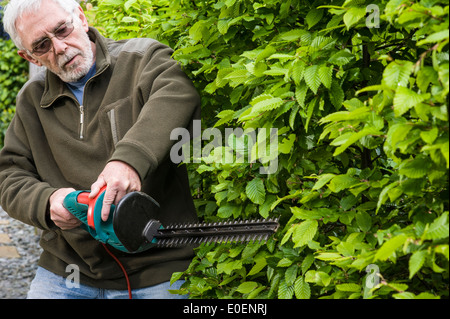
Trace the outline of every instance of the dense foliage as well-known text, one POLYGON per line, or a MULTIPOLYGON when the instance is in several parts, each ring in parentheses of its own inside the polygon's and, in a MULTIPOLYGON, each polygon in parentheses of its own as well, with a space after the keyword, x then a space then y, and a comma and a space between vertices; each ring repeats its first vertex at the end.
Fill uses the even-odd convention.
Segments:
POLYGON ((17 50, 12 41, 0 38, 0 53, 1 51, 0 60, 0 149, 3 145, 4 135, 15 112, 15 104, 16 96, 19 91, 28 78, 28 66, 25 60, 24 60, 17 54, 17 50))
POLYGON ((100 0, 89 13, 94 22, 106 35, 117 39, 144 36, 156 38, 175 49, 174 58, 180 62, 202 95, 202 126, 223 129, 229 127, 246 129, 277 128, 278 147, 265 152, 256 151, 266 134, 258 132, 255 142, 233 134, 225 139, 235 161, 223 161, 219 147, 199 162, 190 164, 192 189, 200 216, 205 220, 280 216, 281 229, 266 243, 200 246, 187 272, 174 274, 173 279, 186 278, 186 283, 178 293, 189 293, 192 298, 448 298, 449 262, 448 178, 449 156, 448 92, 449 88, 449 23, 448 0, 336 0, 332 1, 270 0, 154 0, 100 0), (277 159, 277 170, 266 175, 261 169, 277 159), (251 160, 237 161, 240 155, 250 156, 251 160))

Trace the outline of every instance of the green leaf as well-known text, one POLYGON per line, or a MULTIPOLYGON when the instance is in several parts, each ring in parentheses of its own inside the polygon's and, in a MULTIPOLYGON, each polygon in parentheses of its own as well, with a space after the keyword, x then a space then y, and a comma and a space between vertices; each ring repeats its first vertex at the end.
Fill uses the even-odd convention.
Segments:
POLYGON ((290 135, 282 140, 282 141, 278 146, 278 151, 281 153, 286 154, 290 154, 293 147, 296 139, 296 135, 294 134, 290 134, 290 135))
POLYGON ((435 248, 435 252, 441 254, 442 254, 447 258, 445 259, 449 260, 449 245, 447 244, 443 245, 437 245, 435 248))
POLYGON ((302 262, 301 267, 302 274, 305 274, 309 269, 314 262, 314 255, 312 254, 308 254, 304 259, 302 262))
MULTIPOLYGON (((399 182, 396 181, 384 187, 379 196, 379 198, 377 204, 376 212, 377 214, 382 205, 386 202, 389 195, 393 188, 399 185, 399 182)), ((400 193, 398 196, 399 196, 402 194, 400 193)))
POLYGON ((329 93, 329 97, 331 102, 338 111, 341 106, 345 98, 345 94, 341 86, 340 86, 338 81, 334 80, 333 79, 329 93))
POLYGON ((444 212, 441 216, 437 218, 431 223, 426 232, 425 239, 437 240, 438 239, 448 238, 449 236, 449 229, 448 212, 444 212))
POLYGON ((237 69, 227 74, 224 78, 225 80, 229 80, 230 86, 235 87, 243 83, 248 80, 249 74, 247 70, 248 69, 237 69))
POLYGON ((293 285, 297 277, 298 269, 299 268, 297 264, 294 264, 287 269, 285 273, 285 280, 288 285, 293 285))
POLYGON ((371 112, 370 108, 366 107, 359 107, 354 110, 350 111, 341 111, 332 113, 324 117, 320 120, 320 123, 334 122, 337 121, 359 120, 364 120, 368 118, 371 113, 371 112))
POLYGON ((358 227, 364 232, 368 232, 371 228, 372 224, 372 219, 370 215, 367 212, 364 211, 357 213, 356 216, 355 216, 358 227))
POLYGON ((180 279, 184 274, 184 272, 174 272, 171 277, 170 282, 171 285, 180 279))
POLYGON ((242 206, 230 204, 228 202, 226 205, 219 207, 218 211, 217 216, 221 218, 229 218, 232 216, 236 217, 237 215, 238 217, 242 209, 242 206))
POLYGON ((269 45, 270 46, 265 47, 257 56, 255 60, 255 63, 257 63, 267 58, 273 54, 277 52, 275 48, 274 47, 269 45))
POLYGON ((235 270, 241 269, 243 266, 242 261, 240 260, 233 260, 233 261, 218 263, 217 266, 217 272, 218 274, 225 273, 229 275, 235 270))
POLYGON ((283 258, 278 262, 277 267, 288 267, 294 262, 288 258, 284 257, 286 258, 283 258))
POLYGON ((378 260, 384 261, 391 257, 399 247, 400 247, 404 244, 407 239, 407 237, 405 234, 401 234, 394 237, 390 239, 381 246, 378 250, 375 255, 375 261, 378 260))
POLYGON ((319 68, 318 75, 322 83, 326 88, 330 89, 332 84, 332 78, 333 70, 332 66, 328 66, 324 65, 319 68))
MULTIPOLYGON (((308 90, 308 86, 306 85, 302 85, 296 88, 295 96, 297 101, 301 107, 303 107, 305 106, 305 102, 306 96, 308 90)), ((303 81, 302 84, 304 84, 303 81)))
POLYGON ((304 79, 309 88, 315 93, 313 94, 317 94, 318 88, 319 88, 321 84, 321 80, 319 76, 319 69, 320 69, 319 65, 313 65, 306 68, 304 74, 304 79))
POLYGON ((232 120, 235 113, 235 111, 231 110, 224 110, 217 114, 217 116, 220 120, 215 123, 214 127, 217 127, 221 125, 229 122, 232 120))
POLYGON ((261 205, 264 204, 265 198, 265 189, 263 180, 260 178, 255 178, 247 184, 246 189, 246 194, 247 196, 253 203, 261 205))
POLYGON ((449 30, 447 29, 448 30, 443 30, 432 34, 423 40, 419 41, 416 46, 420 46, 424 44, 433 43, 439 42, 446 39, 447 41, 449 38, 449 30))
POLYGON ((312 99, 308 105, 307 110, 307 116, 305 126, 305 131, 308 132, 308 129, 310 121, 314 112, 314 110, 319 101, 318 97, 316 97, 312 99))
POLYGON ((217 30, 223 35, 225 35, 228 31, 229 27, 229 23, 230 19, 219 19, 217 25, 217 30))
POLYGON ((261 246, 263 244, 257 243, 258 244, 252 243, 254 244, 248 243, 242 253, 242 259, 245 259, 253 257, 257 252, 261 246))
POLYGON ((292 42, 299 40, 307 31, 306 31, 302 29, 294 29, 280 34, 277 38, 277 40, 283 41, 292 42))
POLYGON ((343 256, 340 254, 339 253, 323 252, 324 253, 319 253, 315 258, 320 260, 327 261, 334 261, 342 258, 343 256))
POLYGON ((203 30, 205 29, 205 23, 203 20, 199 20, 201 21, 197 21, 191 28, 190 27, 189 34, 193 40, 197 43, 201 40, 204 36, 203 30))
POLYGON ((366 14, 366 10, 365 8, 351 7, 345 14, 343 18, 345 24, 348 30, 354 25, 358 23, 366 14))
POLYGON ((386 144, 388 145, 395 151, 399 142, 404 141, 407 137, 413 126, 408 124, 402 123, 398 124, 395 124, 391 126, 387 134, 386 144))
POLYGON ((249 270, 248 276, 254 275, 259 273, 267 264, 266 258, 257 258, 255 264, 250 271, 249 270))
POLYGON ((438 78, 438 74, 434 68, 430 66, 425 66, 419 70, 416 80, 418 87, 422 92, 426 92, 430 83, 436 83, 438 78))
POLYGON ((328 62, 334 64, 334 65, 343 66, 347 64, 356 57, 346 49, 347 50, 341 50, 336 53, 329 58, 328 62))
POLYGON ((359 180, 351 176, 344 174, 342 175, 338 175, 333 178, 328 186, 331 191, 335 193, 340 192, 340 191, 351 187, 360 182, 359 181, 359 180))
POLYGON ((293 232, 292 239, 295 244, 294 248, 299 247, 306 245, 309 241, 313 239, 318 229, 318 223, 316 220, 310 219, 312 220, 307 220, 295 226, 295 228, 293 232))
POLYGON ((319 177, 317 181, 313 187, 312 189, 315 190, 322 188, 323 186, 329 182, 332 178, 336 176, 335 174, 324 174, 320 176, 319 177))
POLYGON ((398 87, 397 91, 395 95, 393 103, 395 115, 400 116, 407 112, 410 109, 422 102, 430 96, 429 94, 419 94, 407 88, 403 87, 398 87))
POLYGON ((295 295, 297 299, 310 299, 311 295, 311 290, 309 284, 305 281, 304 281, 303 277, 298 277, 294 284, 294 289, 295 295))
POLYGON ((292 285, 288 285, 284 279, 282 279, 279 284, 278 291, 278 298, 281 299, 292 299, 294 292, 294 288, 292 285))
POLYGON ((406 161, 405 161, 400 165, 399 169, 399 173, 410 178, 421 178, 428 174, 432 166, 432 162, 431 161, 428 157, 423 156, 419 156, 412 160, 406 161))
POLYGON ((127 17, 123 17, 123 20, 122 18, 121 22, 128 23, 135 23, 139 21, 138 19, 131 17, 125 16, 127 17))
POLYGON ((409 278, 411 279, 422 267, 425 261, 426 257, 428 253, 426 250, 419 250, 421 251, 417 251, 412 254, 409 260, 409 274, 410 272, 409 278))
POLYGON ((133 4, 137 2, 137 0, 129 0, 125 2, 124 7, 127 12, 133 4))
POLYGON ((277 97, 271 97, 266 95, 265 97, 267 98, 263 99, 260 99, 251 103, 253 105, 252 109, 251 114, 259 114, 263 112, 275 109, 279 107, 284 103, 282 99, 277 97))
POLYGON ((396 60, 396 61, 390 63, 385 69, 383 73, 383 81, 385 85, 394 90, 398 87, 405 87, 408 85, 411 72, 412 74, 414 63, 409 61, 396 60))
POLYGON ((122 6, 123 4, 123 0, 104 0, 104 5, 118 6, 122 6))
POLYGON ((308 25, 308 29, 310 29, 314 26, 322 19, 324 12, 324 10, 320 9, 313 9, 309 11, 305 19, 308 25))
POLYGON ((448 170, 449 166, 449 141, 448 141, 445 143, 441 144, 441 147, 440 147, 442 155, 443 155, 446 161, 446 167, 448 170))
POLYGON ((362 287, 358 284, 352 283, 346 283, 342 284, 336 285, 336 289, 340 291, 349 292, 361 292, 362 287))
POLYGON ((283 237, 280 244, 282 246, 288 241, 292 234, 295 229, 294 227, 290 227, 286 233, 283 237))
POLYGON ((290 70, 292 79, 293 79, 297 87, 297 90, 301 85, 301 81, 302 81, 305 69, 305 62, 304 62, 301 60, 296 60, 298 61, 294 61, 292 65, 290 70))
POLYGON ((437 127, 433 127, 431 130, 427 131, 421 131, 420 135, 423 141, 427 143, 427 144, 431 144, 435 141, 438 136, 439 132, 439 130, 437 127))
POLYGON ((246 294, 247 294, 254 290, 258 285, 258 283, 251 281, 247 281, 249 282, 245 282, 241 284, 240 284, 236 290, 241 293, 246 294))
MULTIPOLYGON (((360 131, 356 133, 352 133, 345 142, 337 148, 336 149, 333 155, 334 156, 336 156, 340 154, 345 151, 348 147, 355 143, 364 137, 370 135, 374 136, 378 136, 383 135, 383 133, 371 127, 366 127, 360 131)), ((334 143, 331 144, 334 145, 334 143)))
POLYGON ((266 196, 264 204, 260 206, 259 213, 263 218, 267 218, 268 217, 271 210, 272 203, 273 204, 276 200, 276 196, 274 195, 270 195, 266 196))

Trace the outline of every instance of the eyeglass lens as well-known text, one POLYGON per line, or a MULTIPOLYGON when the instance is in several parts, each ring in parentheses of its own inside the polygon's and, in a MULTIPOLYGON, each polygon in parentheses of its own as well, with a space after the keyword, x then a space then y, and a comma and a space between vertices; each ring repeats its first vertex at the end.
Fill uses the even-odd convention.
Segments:
MULTIPOLYGON (((54 37, 55 37, 60 40, 64 39, 65 38, 69 35, 71 34, 74 29, 73 23, 71 22, 66 22, 54 32, 54 37)), ((46 53, 50 50, 52 46, 52 42, 50 38, 46 38, 40 42, 33 48, 32 53, 34 54, 41 55, 46 53)))

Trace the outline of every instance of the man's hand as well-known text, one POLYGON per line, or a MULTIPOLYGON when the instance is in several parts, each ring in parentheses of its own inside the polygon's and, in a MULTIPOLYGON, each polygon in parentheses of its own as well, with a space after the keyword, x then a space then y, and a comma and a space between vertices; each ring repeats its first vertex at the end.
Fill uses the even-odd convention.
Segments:
POLYGON ((139 175, 132 167, 125 163, 120 161, 112 161, 107 164, 95 183, 91 187, 91 192, 89 196, 90 198, 94 198, 99 192, 102 187, 107 186, 102 207, 102 220, 105 221, 108 219, 110 208, 112 204, 117 204, 123 196, 132 191, 140 191, 141 187, 141 183, 139 175))
POLYGON ((76 190, 72 188, 61 188, 56 191, 51 195, 49 200, 50 206, 50 218, 54 223, 57 226, 64 230, 72 229, 81 225, 81 221, 79 220, 73 215, 63 206, 63 202, 66 196, 72 192, 76 190))

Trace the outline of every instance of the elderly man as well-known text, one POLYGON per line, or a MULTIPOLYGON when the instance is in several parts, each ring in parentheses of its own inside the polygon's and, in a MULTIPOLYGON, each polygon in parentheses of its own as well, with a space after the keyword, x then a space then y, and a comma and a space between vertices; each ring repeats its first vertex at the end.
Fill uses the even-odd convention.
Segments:
POLYGON ((129 286, 121 269, 100 243, 79 227, 80 222, 63 207, 63 200, 68 193, 77 190, 91 190, 91 197, 96 196, 102 187, 106 186, 102 215, 103 220, 107 220, 110 205, 118 202, 127 193, 138 190, 149 194, 160 203, 163 223, 196 221, 196 214, 191 196, 185 167, 172 163, 168 156, 172 143, 169 133, 175 128, 188 126, 199 113, 199 97, 191 82, 171 57, 172 49, 152 39, 132 39, 118 42, 102 37, 95 28, 89 27, 84 12, 75 0, 11 0, 4 11, 4 27, 19 49, 17 54, 32 63, 47 69, 34 77, 23 87, 17 97, 16 114, 6 134, 5 143, 0 155, 0 205, 13 217, 44 230, 40 243, 43 249, 36 275, 28 294, 28 298, 128 298, 130 288, 134 298, 167 298, 174 297, 166 290, 180 287, 168 283, 172 273, 185 270, 191 261, 193 254, 190 248, 152 249, 136 254, 128 254, 109 248, 128 273, 129 286), (66 277, 79 270, 80 285, 68 283, 66 277))

